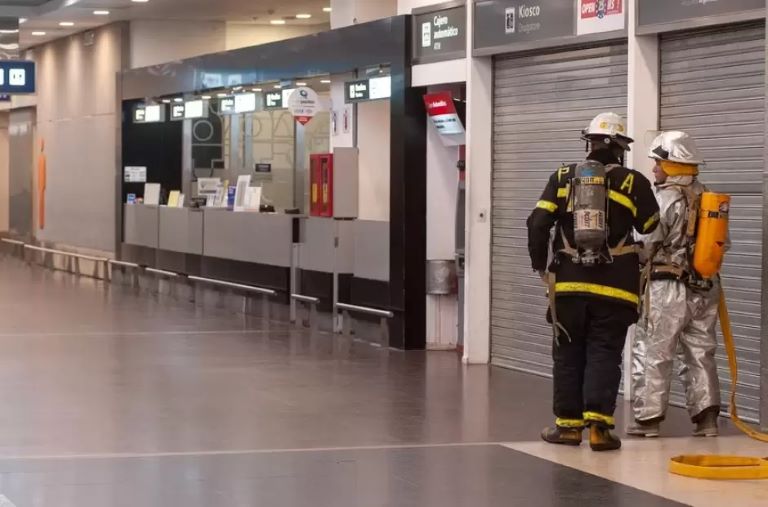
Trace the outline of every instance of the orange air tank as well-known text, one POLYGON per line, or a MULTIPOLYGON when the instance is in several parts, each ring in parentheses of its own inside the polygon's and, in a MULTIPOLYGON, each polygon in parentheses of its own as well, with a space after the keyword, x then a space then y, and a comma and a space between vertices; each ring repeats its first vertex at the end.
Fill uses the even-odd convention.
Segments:
POLYGON ((710 279, 719 273, 723 262, 728 240, 729 213, 731 197, 727 195, 710 192, 704 192, 701 196, 699 218, 693 260, 693 267, 700 276, 706 279, 710 279))

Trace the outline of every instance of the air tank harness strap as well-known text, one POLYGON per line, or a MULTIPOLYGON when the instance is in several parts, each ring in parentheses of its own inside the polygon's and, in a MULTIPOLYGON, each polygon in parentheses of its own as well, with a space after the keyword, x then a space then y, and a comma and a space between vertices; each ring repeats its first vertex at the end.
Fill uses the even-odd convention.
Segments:
POLYGON ((645 320, 646 327, 650 305, 650 283, 652 267, 652 263, 649 259, 642 268, 640 272, 640 304, 638 310, 638 315, 645 320))
POLYGON ((566 328, 560 324, 557 318, 556 303, 556 274, 551 272, 547 274, 549 307, 550 317, 552 324, 553 337, 556 344, 558 347, 560 344, 560 337, 561 333, 570 343, 572 339, 566 328))
POLYGON ((652 274, 667 275, 674 276, 678 280, 683 280, 687 275, 686 271, 682 268, 678 266, 665 264, 663 265, 656 265, 652 266, 652 274))
MULTIPOLYGON (((640 254, 642 250, 641 246, 638 244, 626 244, 629 236, 627 234, 619 243, 616 247, 608 248, 611 258, 624 255, 633 254, 640 254)), ((562 228, 560 232, 563 246, 558 252, 567 255, 573 259, 579 259, 579 253, 578 249, 573 247, 568 240, 562 228)))
MULTIPOLYGON (((768 479, 768 458, 710 455, 683 455, 671 459, 669 466, 669 471, 675 474, 694 478, 728 480, 745 480, 768 479)), ((738 366, 734 338, 732 332, 724 290, 720 288, 719 317, 731 375, 730 411, 732 423, 741 431, 750 438, 763 442, 768 443, 768 433, 761 432, 751 427, 739 417, 736 401, 736 393, 738 381, 738 366)))

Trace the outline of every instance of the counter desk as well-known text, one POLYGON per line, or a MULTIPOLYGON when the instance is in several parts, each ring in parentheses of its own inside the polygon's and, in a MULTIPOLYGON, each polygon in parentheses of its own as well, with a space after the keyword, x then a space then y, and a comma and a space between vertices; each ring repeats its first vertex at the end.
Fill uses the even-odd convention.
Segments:
POLYGON ((221 208, 178 208, 132 204, 124 206, 123 260, 189 275, 201 276, 274 289, 285 295, 289 292, 293 244, 298 241, 298 216, 294 215, 250 212, 236 212, 221 208))

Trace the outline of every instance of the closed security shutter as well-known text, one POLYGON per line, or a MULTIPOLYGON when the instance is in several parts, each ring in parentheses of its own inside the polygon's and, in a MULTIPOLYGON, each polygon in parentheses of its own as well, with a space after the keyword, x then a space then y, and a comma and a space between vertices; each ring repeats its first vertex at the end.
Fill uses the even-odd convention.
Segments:
MULTIPOLYGON (((733 196, 730 229, 732 244, 722 272, 738 354, 741 373, 739 383, 740 413, 752 419, 759 418, 760 380, 762 215, 765 130, 765 27, 753 24, 705 31, 674 34, 662 37, 661 45, 661 129, 685 130, 696 139, 707 163, 699 178, 713 190, 729 194, 733 196)), ((721 344, 717 358, 722 386, 724 406, 728 403, 730 380, 726 356, 721 344)), ((681 384, 675 380, 673 401, 685 405, 681 384)))
POLYGON ((551 360, 552 332, 545 320, 547 300, 542 282, 532 271, 527 246, 526 218, 533 209, 550 175, 562 165, 583 160, 585 156, 585 142, 580 140, 581 130, 599 113, 611 110, 625 117, 627 100, 627 46, 623 44, 535 54, 521 57, 503 57, 495 60, 494 95, 494 150, 492 192, 492 259, 491 332, 493 364, 551 377, 551 360))

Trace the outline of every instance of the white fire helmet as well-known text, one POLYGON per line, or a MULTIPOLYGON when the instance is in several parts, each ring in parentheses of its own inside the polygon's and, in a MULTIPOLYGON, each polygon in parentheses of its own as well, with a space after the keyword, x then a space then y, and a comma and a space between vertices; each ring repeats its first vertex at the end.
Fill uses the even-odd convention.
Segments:
POLYGON ((684 164, 693 165, 700 165, 704 163, 703 158, 700 153, 693 138, 684 132, 678 131, 667 131, 660 134, 655 138, 651 144, 649 152, 649 157, 653 159, 668 161, 684 164))
POLYGON ((582 131, 582 137, 586 140, 591 140, 594 138, 604 138, 609 139, 620 146, 626 151, 630 151, 630 144, 635 141, 627 135, 627 129, 625 121, 620 115, 610 112, 600 114, 593 119, 585 130, 582 131))

